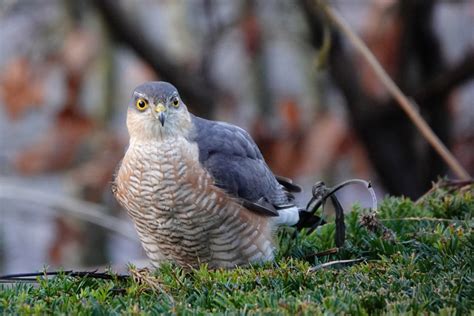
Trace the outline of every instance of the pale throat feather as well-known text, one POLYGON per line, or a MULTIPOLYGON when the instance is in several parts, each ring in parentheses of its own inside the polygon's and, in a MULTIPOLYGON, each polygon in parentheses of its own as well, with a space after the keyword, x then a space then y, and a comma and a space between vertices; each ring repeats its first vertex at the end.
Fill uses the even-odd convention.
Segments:
POLYGON ((138 140, 148 141, 153 140, 163 140, 167 138, 172 138, 180 136, 184 137, 188 136, 192 128, 191 116, 190 116, 189 112, 185 111, 176 114, 168 118, 163 127, 158 120, 148 113, 141 113, 129 108, 127 116, 127 126, 130 138, 130 142, 138 140))

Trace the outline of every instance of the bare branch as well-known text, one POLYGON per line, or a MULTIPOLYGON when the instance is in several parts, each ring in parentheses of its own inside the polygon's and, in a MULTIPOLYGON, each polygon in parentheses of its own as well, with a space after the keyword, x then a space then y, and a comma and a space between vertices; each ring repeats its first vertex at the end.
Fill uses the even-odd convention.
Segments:
MULTIPOLYGON (((0 179, 0 200, 15 200, 30 203, 34 205, 43 205, 49 207, 59 214, 67 213, 77 218, 97 225, 135 241, 137 240, 137 236, 130 224, 118 218, 106 214, 108 209, 101 205, 65 196, 55 194, 36 189, 25 188, 18 185, 11 184, 4 179, 0 179)), ((5 208, 2 208, 2 211, 9 211, 5 208)))
POLYGON ((418 222, 422 221, 435 222, 440 223, 438 222, 453 223, 462 223, 466 222, 469 223, 473 223, 473 221, 467 220, 448 219, 442 218, 419 217, 418 217, 407 217, 403 218, 396 218, 382 219, 379 221, 384 222, 405 221, 413 221, 418 222))
POLYGON ((446 96, 454 89, 460 85, 474 78, 474 50, 467 52, 461 61, 457 63, 428 83, 419 91, 415 94, 415 98, 419 103, 423 103, 427 100, 438 98, 442 98, 446 96))
POLYGON ((397 101, 403 110, 425 138, 446 163, 460 179, 469 179, 470 176, 453 155, 436 135, 416 109, 414 105, 402 92, 388 75, 372 53, 359 37, 355 34, 344 20, 333 10, 321 0, 314 0, 317 7, 323 11, 326 16, 341 32, 345 34, 356 48, 358 52, 362 55, 372 68, 375 73, 388 90, 397 101))
POLYGON ((109 27, 110 32, 114 34, 116 38, 122 41, 135 51, 136 54, 142 58, 158 73, 160 77, 172 83, 180 92, 185 102, 194 108, 200 115, 209 116, 213 109, 214 105, 214 97, 216 93, 208 87, 200 77, 181 66, 176 64, 165 54, 164 50, 151 40, 146 37, 146 33, 141 29, 140 24, 133 20, 134 15, 121 9, 120 5, 117 1, 105 0, 93 1, 109 27))

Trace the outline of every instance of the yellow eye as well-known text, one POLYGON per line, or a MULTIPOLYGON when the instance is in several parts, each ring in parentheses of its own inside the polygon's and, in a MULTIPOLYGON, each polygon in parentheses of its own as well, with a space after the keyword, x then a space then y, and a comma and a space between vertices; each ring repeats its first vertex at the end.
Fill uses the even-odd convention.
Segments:
POLYGON ((143 111, 147 109, 148 105, 148 101, 147 100, 143 98, 139 98, 136 102, 136 107, 139 111, 143 111))
POLYGON ((174 97, 172 100, 172 105, 176 108, 179 106, 180 102, 178 97, 174 97))

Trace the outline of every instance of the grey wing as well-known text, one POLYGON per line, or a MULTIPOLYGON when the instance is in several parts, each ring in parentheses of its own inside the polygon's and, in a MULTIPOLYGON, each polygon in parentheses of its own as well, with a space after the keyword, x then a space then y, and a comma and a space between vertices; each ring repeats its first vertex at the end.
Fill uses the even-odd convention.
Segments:
POLYGON ((199 150, 199 159, 204 168, 213 176, 216 185, 235 197, 240 198, 248 209, 261 213, 277 216, 279 212, 275 211, 293 205, 293 197, 277 179, 265 162, 258 147, 247 132, 236 126, 220 122, 210 121, 192 116, 194 129, 190 138, 197 143, 199 150))

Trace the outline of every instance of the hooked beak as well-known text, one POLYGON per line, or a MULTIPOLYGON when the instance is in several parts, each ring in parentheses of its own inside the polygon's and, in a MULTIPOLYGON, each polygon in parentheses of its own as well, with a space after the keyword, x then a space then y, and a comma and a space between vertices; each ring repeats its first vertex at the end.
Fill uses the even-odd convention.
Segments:
POLYGON ((154 111, 155 112, 154 114, 155 118, 159 119, 160 122, 163 127, 164 125, 166 116, 165 111, 166 111, 166 107, 161 103, 158 103, 155 108, 154 111))

